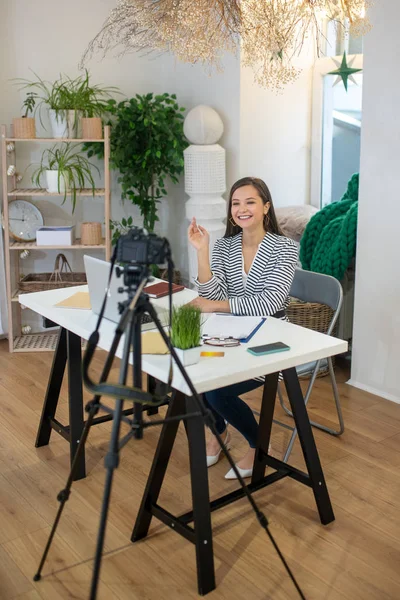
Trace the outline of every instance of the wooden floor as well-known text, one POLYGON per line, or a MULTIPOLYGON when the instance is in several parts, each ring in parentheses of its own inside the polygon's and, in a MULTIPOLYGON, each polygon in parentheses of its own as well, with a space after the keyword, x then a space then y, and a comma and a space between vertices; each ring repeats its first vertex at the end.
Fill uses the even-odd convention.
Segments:
MULTIPOLYGON (((337 521, 325 527, 320 524, 311 491, 293 480, 283 480, 256 494, 256 499, 269 518, 271 530, 295 574, 308 600, 314 599, 383 600, 400 599, 400 406, 347 386, 348 373, 343 365, 337 371, 346 427, 346 433, 338 440, 317 430, 315 434, 337 521)), ((52 353, 8 354, 5 341, 0 341, 0 598, 26 600, 87 599, 104 478, 103 460, 110 432, 110 423, 94 427, 87 449, 88 477, 74 485, 40 583, 32 580, 58 507, 55 494, 64 487, 69 467, 68 443, 54 433, 49 447, 34 449, 34 442, 51 360, 52 353)), ((132 440, 124 450, 115 479, 98 600, 133 600, 196 599, 197 595, 194 546, 158 522, 153 520, 148 539, 133 545, 129 539, 159 433, 157 428, 146 430, 143 441, 132 440)), ((210 599, 290 600, 298 597, 265 533, 258 524, 246 501, 242 500, 213 514, 214 545, 217 589, 209 595, 210 599)), ((173 512, 182 513, 191 506, 186 439, 181 426, 160 501, 173 512)), ((331 424, 334 416, 328 378, 317 380, 309 406, 310 416, 331 424)), ((222 460, 209 471, 212 497, 234 488, 236 484, 225 481, 223 476, 228 469, 226 460, 222 460)), ((285 430, 276 426, 273 431, 273 452, 279 455, 288 436, 285 430)), ((58 413, 59 420, 67 421, 66 390, 64 386, 58 413)), ((233 457, 240 457, 244 447, 238 434, 233 433, 233 457)), ((297 442, 291 460, 297 466, 303 466, 297 442)), ((247 398, 254 407, 258 406, 260 394, 258 390, 247 398)), ((99 369, 102 358, 100 354, 95 366, 99 369)))

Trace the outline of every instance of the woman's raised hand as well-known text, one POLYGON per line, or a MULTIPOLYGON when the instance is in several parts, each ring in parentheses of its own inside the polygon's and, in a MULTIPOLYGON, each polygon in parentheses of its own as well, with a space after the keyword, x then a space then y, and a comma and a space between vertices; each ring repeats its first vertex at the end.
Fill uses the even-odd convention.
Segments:
POLYGON ((193 217, 188 229, 188 239, 191 245, 198 251, 208 249, 209 245, 209 234, 207 230, 201 226, 197 224, 195 217, 193 217))

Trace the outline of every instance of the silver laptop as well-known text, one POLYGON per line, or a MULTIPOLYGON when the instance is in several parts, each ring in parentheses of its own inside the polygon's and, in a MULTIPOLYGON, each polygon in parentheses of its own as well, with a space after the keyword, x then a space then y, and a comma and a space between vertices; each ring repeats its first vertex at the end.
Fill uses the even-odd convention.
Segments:
MULTIPOLYGON (((98 315, 101 309, 108 282, 110 267, 110 263, 84 254, 84 262, 92 311, 98 315)), ((110 285, 104 317, 116 323, 120 321, 120 315, 118 309, 118 303, 127 299, 127 292, 119 293, 118 289, 123 286, 123 278, 117 278, 114 267, 110 285)), ((159 318, 163 326, 169 325, 169 313, 167 309, 160 308, 153 304, 159 318)), ((149 315, 145 313, 142 323, 142 331, 146 331, 157 327, 149 315)))

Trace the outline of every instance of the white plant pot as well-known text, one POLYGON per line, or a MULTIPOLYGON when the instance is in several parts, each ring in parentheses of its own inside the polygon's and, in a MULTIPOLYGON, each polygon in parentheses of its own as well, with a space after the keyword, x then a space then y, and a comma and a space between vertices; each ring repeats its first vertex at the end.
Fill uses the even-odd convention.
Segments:
POLYGON ((65 112, 63 111, 57 114, 55 110, 49 109, 49 115, 53 138, 68 138, 68 124, 65 112))
POLYGON ((68 136, 68 138, 81 138, 81 130, 82 132, 81 123, 81 111, 69 110, 67 112, 68 136))
POLYGON ((64 193, 66 189, 65 182, 64 178, 61 175, 60 180, 60 185, 58 189, 58 170, 46 170, 47 192, 54 193, 64 193))
POLYGON ((185 350, 178 348, 174 348, 181 362, 184 367, 189 366, 198 363, 200 359, 201 346, 196 347, 185 350))

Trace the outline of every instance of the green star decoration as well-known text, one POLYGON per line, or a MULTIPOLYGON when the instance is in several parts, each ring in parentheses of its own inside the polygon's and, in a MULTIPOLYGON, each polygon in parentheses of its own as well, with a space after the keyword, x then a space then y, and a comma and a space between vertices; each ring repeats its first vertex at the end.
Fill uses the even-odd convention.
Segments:
POLYGON ((335 86, 341 79, 347 92, 348 86, 348 79, 350 79, 353 83, 357 83, 352 76, 354 74, 363 70, 361 69, 355 69, 351 68, 355 58, 355 56, 348 65, 347 60, 346 52, 344 52, 341 64, 337 61, 333 59, 338 68, 337 70, 327 73, 330 75, 336 75, 338 76, 336 80, 333 85, 335 86))

